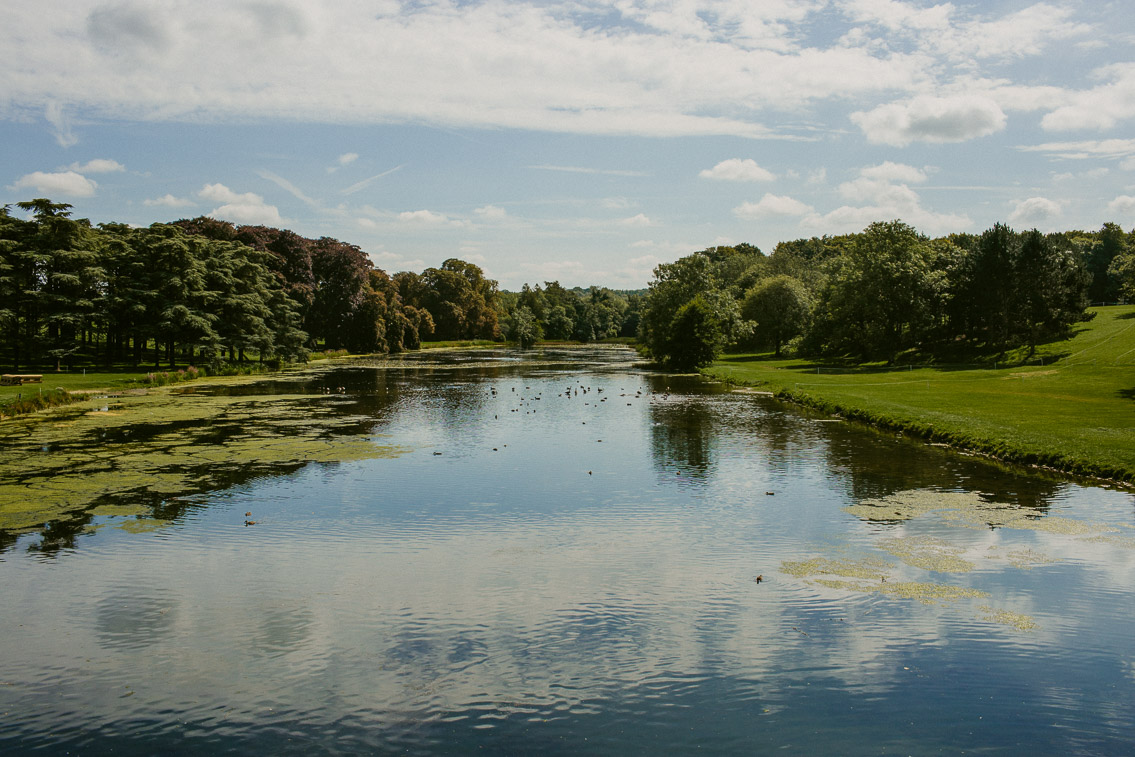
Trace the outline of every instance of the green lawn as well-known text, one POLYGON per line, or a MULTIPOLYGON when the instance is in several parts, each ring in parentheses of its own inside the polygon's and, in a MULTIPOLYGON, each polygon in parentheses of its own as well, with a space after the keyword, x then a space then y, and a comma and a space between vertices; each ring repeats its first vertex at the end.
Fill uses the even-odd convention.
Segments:
POLYGON ((1021 364, 1022 352, 1006 356, 1011 365, 990 361, 988 365, 885 368, 881 366, 832 367, 800 359, 777 359, 768 354, 726 355, 705 371, 708 375, 739 384, 765 388, 785 398, 877 424, 993 454, 1009 460, 1053 466, 1065 470, 1135 482, 1135 305, 1095 308, 1096 318, 1079 326, 1071 339, 1041 346, 1028 364, 1021 364))
MULTIPOLYGON (((124 389, 132 382, 146 375, 152 369, 134 369, 106 372, 89 370, 85 372, 81 369, 56 373, 52 371, 42 372, 42 383, 16 386, 0 386, 0 405, 16 399, 20 395, 26 397, 40 391, 62 388, 70 392, 103 389, 124 389)), ((39 373, 38 370, 21 371, 19 373, 39 373)))

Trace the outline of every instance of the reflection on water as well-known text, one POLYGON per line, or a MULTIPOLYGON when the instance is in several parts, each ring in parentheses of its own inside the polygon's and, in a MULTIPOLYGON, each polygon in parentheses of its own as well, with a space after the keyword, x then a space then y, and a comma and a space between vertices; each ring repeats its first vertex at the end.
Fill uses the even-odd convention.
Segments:
MULTIPOLYGON (((144 511, 101 503, 39 529, 8 533, 0 559, 0 751, 111 753, 685 753, 898 753, 957 751, 1122 754, 1135 724, 1135 644, 1131 637, 1135 544, 1131 495, 1005 469, 684 377, 641 372, 623 350, 432 354, 307 372, 288 381, 192 390, 256 422, 246 403, 287 397, 288 418, 263 434, 244 428, 245 438, 276 438, 289 426, 306 437, 348 438, 399 454, 318 457, 191 491, 163 493, 144 511)), ((231 446, 235 460, 249 454, 238 437, 231 446)))

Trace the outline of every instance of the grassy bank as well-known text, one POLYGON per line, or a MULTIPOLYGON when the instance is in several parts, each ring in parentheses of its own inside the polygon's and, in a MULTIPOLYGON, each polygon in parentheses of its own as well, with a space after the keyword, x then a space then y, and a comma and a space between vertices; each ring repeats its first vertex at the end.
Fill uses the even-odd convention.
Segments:
POLYGON ((1046 466, 1070 472, 1135 482, 1135 305, 1095 308, 1096 318, 1078 326, 1070 339, 1042 345, 1027 363, 1022 352, 980 365, 891 366, 870 365, 836 367, 799 359, 777 359, 768 354, 728 354, 705 371, 707 375, 738 384, 767 389, 783 399, 1011 461, 1046 466))

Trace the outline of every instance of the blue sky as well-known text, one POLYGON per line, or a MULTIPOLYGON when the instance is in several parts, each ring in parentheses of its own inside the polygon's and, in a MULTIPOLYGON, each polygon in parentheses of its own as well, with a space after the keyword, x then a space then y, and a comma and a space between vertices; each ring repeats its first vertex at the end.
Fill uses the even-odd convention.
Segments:
POLYGON ((1135 227, 1135 7, 1129 0, 951 3, 892 0, 619 0, 449 2, 235 0, 48 0, 36 3, 5 2, 0 62, 0 205, 43 196, 73 204, 76 216, 141 225, 205 214, 239 223, 263 223, 356 243, 387 271, 423 269, 455 256, 477 263, 506 288, 555 279, 566 285, 645 286, 655 265, 715 244, 750 242, 769 252, 779 240, 860 230, 872 221, 900 218, 929 235, 982 230, 1001 220, 1017 228, 1095 229, 1108 220, 1135 227))

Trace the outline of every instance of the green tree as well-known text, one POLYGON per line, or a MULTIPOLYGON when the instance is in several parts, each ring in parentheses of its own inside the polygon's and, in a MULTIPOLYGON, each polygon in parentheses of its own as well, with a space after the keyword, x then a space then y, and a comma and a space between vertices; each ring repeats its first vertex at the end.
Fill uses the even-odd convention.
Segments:
POLYGON ((764 280, 752 287, 746 294, 741 304, 741 316, 756 323, 755 333, 764 343, 773 345, 776 356, 780 356, 782 344, 804 332, 811 312, 810 297, 802 283, 788 276, 778 275, 764 280))
POLYGON ((725 345, 725 332, 714 308, 703 295, 699 294, 679 308, 672 320, 668 329, 667 362, 671 367, 681 370, 694 370, 711 364, 717 357, 725 345))
POLYGON ((664 365, 685 368, 700 364, 707 354, 716 355, 726 344, 734 342, 748 332, 742 320, 737 303, 712 274, 713 262, 706 254, 696 253, 669 264, 659 265, 644 302, 639 325, 639 338, 649 354, 664 365), (694 299, 699 299, 699 304, 678 320, 677 314, 694 299), (702 340, 697 344, 686 343, 691 338, 702 340))
POLYGON ((521 305, 511 314, 507 322, 506 337, 509 341, 517 342, 523 348, 530 347, 541 338, 541 331, 539 323, 531 309, 525 305, 521 305))

